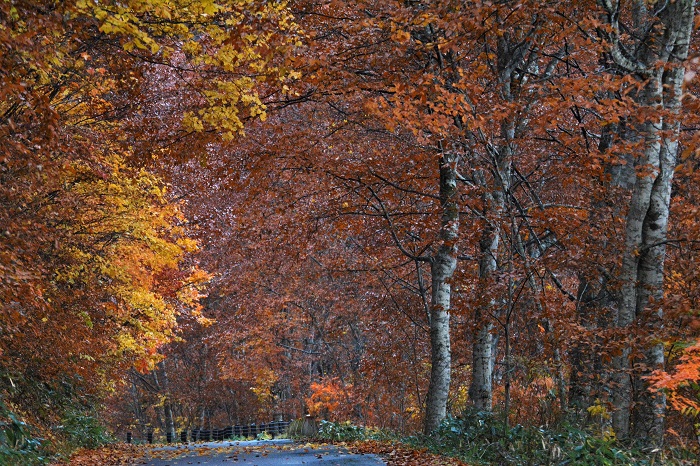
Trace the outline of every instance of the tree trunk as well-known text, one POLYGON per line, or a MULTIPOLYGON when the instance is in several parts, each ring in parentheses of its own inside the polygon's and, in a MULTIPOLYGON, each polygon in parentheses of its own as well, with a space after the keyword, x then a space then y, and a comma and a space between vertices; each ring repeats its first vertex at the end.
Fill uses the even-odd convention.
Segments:
MULTIPOLYGON (((672 136, 662 137, 659 160, 659 172, 653 187, 649 209, 642 228, 645 244, 644 248, 640 253, 638 279, 641 285, 637 298, 637 317, 645 328, 661 329, 664 310, 658 304, 663 297, 663 277, 672 182, 673 175, 677 162, 679 123, 675 121, 670 123, 666 120, 662 125, 663 134, 672 136)), ((651 343, 645 352, 645 370, 640 374, 636 374, 634 379, 637 409, 633 412, 634 419, 634 437, 647 435, 658 444, 664 433, 665 395, 660 392, 650 392, 644 378, 654 370, 663 368, 664 362, 663 343, 651 343)), ((665 72, 662 82, 666 91, 672 91, 665 98, 666 107, 678 112, 680 105, 681 89, 684 72, 683 68, 675 68, 665 72)))
POLYGON ((568 351, 571 367, 569 383, 569 408, 575 413, 580 415, 586 412, 587 408, 593 405, 595 399, 607 400, 607 373, 604 369, 603 360, 599 352, 591 349, 605 344, 602 337, 598 334, 598 330, 607 328, 611 326, 609 319, 610 310, 615 308, 614 298, 611 294, 606 280, 602 276, 595 279, 589 279, 581 275, 576 298, 577 302, 576 310, 577 322, 582 329, 578 339, 572 342, 568 351))
POLYGON ((139 394, 139 390, 135 379, 132 374, 131 392, 133 401, 133 407, 134 415, 138 423, 139 435, 142 438, 144 438, 145 431, 145 427, 147 423, 146 417, 144 413, 141 398, 139 394))
POLYGON ((457 202, 457 171, 458 155, 443 153, 440 160, 440 196, 442 215, 440 237, 441 243, 436 253, 431 259, 432 294, 430 312, 431 362, 431 378, 426 400, 426 413, 424 423, 424 433, 428 435, 435 432, 446 415, 447 401, 449 392, 451 373, 450 323, 451 287, 450 281, 456 268, 457 256, 457 242, 459 223, 459 210, 457 202))
POLYGON ((176 439, 176 432, 174 420, 171 396, 169 389, 169 382, 164 362, 160 362, 158 365, 162 374, 162 389, 163 389, 165 398, 163 404, 165 423, 166 433, 170 433, 172 439, 176 439))
MULTIPOLYGON (((640 283, 638 281, 639 254, 645 244, 642 230, 649 208, 653 187, 658 173, 660 148, 661 148, 660 136, 661 122, 649 122, 643 125, 642 131, 646 144, 645 151, 639 159, 637 166, 645 170, 654 169, 652 175, 637 176, 630 200, 630 205, 626 220, 625 235, 625 247, 620 275, 621 287, 618 310, 615 324, 617 328, 629 329, 636 319, 637 309, 637 294, 640 283)), ((620 438, 628 438, 630 433, 630 411, 632 403, 632 386, 630 360, 631 347, 627 343, 619 355, 614 358, 613 363, 614 372, 613 377, 614 388, 613 393, 613 428, 620 438)), ((654 102, 661 99, 661 80, 655 76, 647 86, 647 101, 654 102)))
MULTIPOLYGON (((471 384, 469 390, 469 396, 475 408, 480 411, 491 411, 493 399, 492 387, 495 354, 493 328, 492 321, 479 309, 475 310, 475 320, 476 324, 472 349, 472 358, 473 364, 471 384)), ((500 230, 497 222, 486 227, 482 234, 480 245, 480 251, 479 274, 480 280, 484 280, 498 268, 496 259, 500 238, 500 230)), ((489 210, 498 210, 495 206, 494 198, 489 192, 485 197, 484 201, 489 210)), ((496 304, 492 301, 491 308, 496 304)))
POLYGON ((663 441, 665 402, 663 395, 651 393, 644 377, 652 371, 663 367, 663 348, 655 341, 662 324, 662 310, 659 302, 663 296, 664 247, 667 237, 671 187, 676 161, 680 126, 675 118, 681 106, 683 78, 685 74, 684 63, 687 58, 695 11, 695 0, 678 0, 666 3, 656 12, 656 5, 651 3, 649 12, 644 4, 632 11, 634 27, 643 33, 636 48, 637 56, 629 56, 620 42, 618 21, 620 16, 619 5, 609 0, 601 0, 613 32, 609 36, 611 47, 610 54, 619 69, 627 74, 644 77, 644 86, 635 99, 642 108, 651 110, 647 119, 639 124, 638 135, 644 142, 644 150, 634 165, 638 170, 632 190, 625 228, 625 245, 619 277, 621 285, 615 324, 627 336, 634 325, 650 332, 643 340, 645 361, 639 365, 631 360, 632 344, 628 338, 613 362, 613 427, 618 437, 624 439, 632 438, 650 446, 659 446, 663 441))
MULTIPOLYGON (((492 321, 479 309, 475 309, 475 327, 472 354, 473 367, 471 384, 469 390, 469 397, 476 409, 480 411, 491 411, 493 398, 492 387, 495 354, 493 328, 492 321)), ((494 221, 486 225, 480 240, 479 281, 486 280, 497 268, 497 257, 500 238, 500 226, 497 219, 503 208, 503 193, 487 191, 483 197, 485 217, 494 221)), ((486 178, 481 174, 477 178, 482 186, 486 187, 486 178)), ((496 304, 492 301, 491 308, 496 304)))
MULTIPOLYGON (((478 173, 475 178, 485 191, 483 196, 484 216, 487 222, 480 239, 479 277, 480 281, 486 281, 498 268, 498 253, 501 237, 500 221, 505 207, 506 197, 510 185, 512 152, 510 144, 515 135, 514 124, 504 121, 501 125, 501 135, 503 142, 496 155, 493 170, 494 178, 490 186, 483 172, 478 173)), ((475 408, 481 411, 492 411, 493 385, 492 385, 496 348, 492 321, 479 309, 475 312, 476 326, 474 336, 472 359, 473 363, 472 380, 469 390, 469 396, 475 408)), ((500 304, 492 299, 488 305, 492 310, 500 304)), ((509 92, 504 90, 506 100, 512 100, 509 92)), ((501 79, 508 83, 509 75, 501 79)))
POLYGON ((475 409, 482 411, 491 411, 493 399, 492 381, 494 365, 493 324, 488 321, 483 322, 484 318, 478 309, 474 316, 478 325, 474 337, 472 362, 473 360, 472 381, 469 390, 469 397, 473 404, 475 409))

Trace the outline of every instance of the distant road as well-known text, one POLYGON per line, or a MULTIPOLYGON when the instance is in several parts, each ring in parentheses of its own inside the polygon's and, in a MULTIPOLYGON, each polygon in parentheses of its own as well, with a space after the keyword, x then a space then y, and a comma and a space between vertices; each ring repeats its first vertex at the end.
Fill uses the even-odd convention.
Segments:
POLYGON ((334 446, 318 446, 311 444, 302 444, 286 440, 271 440, 267 441, 244 441, 238 442, 232 441, 201 443, 178 446, 156 448, 152 450, 151 458, 146 460, 146 466, 186 466, 190 465, 223 466, 245 465, 250 466, 300 465, 351 466, 373 466, 386 465, 376 455, 367 455, 353 454, 334 446))

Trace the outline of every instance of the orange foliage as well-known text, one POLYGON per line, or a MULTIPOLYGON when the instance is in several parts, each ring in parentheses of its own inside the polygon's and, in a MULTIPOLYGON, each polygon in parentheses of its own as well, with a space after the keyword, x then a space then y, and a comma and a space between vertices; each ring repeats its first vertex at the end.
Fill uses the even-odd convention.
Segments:
POLYGON ((339 379, 334 377, 311 383, 310 388, 311 395, 306 400, 308 410, 310 415, 321 419, 334 420, 346 418, 350 410, 352 395, 352 385, 345 385, 339 379))
MULTIPOLYGON (((594 367, 608 372, 624 338, 636 342, 640 360, 647 344, 663 342, 671 356, 668 368, 650 377, 678 410, 700 411, 695 384, 700 378, 698 204, 697 99, 685 99, 681 110, 683 155, 674 187, 664 300, 665 323, 620 331, 614 325, 626 205, 632 191, 611 179, 632 170, 643 140, 634 130, 658 111, 635 102, 639 82, 611 65, 600 2, 476 2, 466 15, 463 2, 294 1, 295 19, 286 2, 108 2, 59 2, 49 8, 29 0, 0 4, 0 116, 0 305, 0 375, 11 374, 0 393, 24 376, 56 384, 67 377, 89 392, 109 391, 131 365, 147 374, 129 373, 137 397, 149 409, 126 413, 128 402, 112 401, 114 421, 124 428, 156 426, 166 399, 173 404, 179 426, 190 427, 267 417, 313 415, 413 431, 424 414, 431 367, 430 328, 431 275, 440 246, 449 246, 460 259, 446 287, 451 299, 453 389, 449 401, 456 412, 468 407, 475 330, 485 324, 498 339, 493 360, 496 404, 503 404, 508 380, 513 420, 548 425, 557 414, 567 376, 598 394, 611 391, 608 378, 584 372, 594 367), (459 234, 442 243, 444 208, 438 159, 453 155, 459 234), (494 270, 483 274, 485 260, 494 259, 494 270)), ((696 81, 687 80, 688 94, 700 94, 696 81)), ((653 175, 647 167, 636 167, 638 175, 653 175)))

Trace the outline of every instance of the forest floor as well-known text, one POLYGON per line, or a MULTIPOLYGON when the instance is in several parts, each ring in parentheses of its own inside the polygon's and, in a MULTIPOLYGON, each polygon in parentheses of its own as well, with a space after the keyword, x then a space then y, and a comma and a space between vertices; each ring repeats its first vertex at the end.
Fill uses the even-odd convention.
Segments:
POLYGON ((80 450, 73 455, 67 464, 74 466, 124 466, 128 465, 173 466, 199 464, 211 466, 229 464, 271 464, 322 464, 366 466, 385 464, 391 466, 469 466, 458 460, 429 453, 424 450, 412 448, 398 443, 369 440, 365 441, 329 443, 279 441, 243 442, 214 442, 176 446, 113 444, 94 450, 80 450))

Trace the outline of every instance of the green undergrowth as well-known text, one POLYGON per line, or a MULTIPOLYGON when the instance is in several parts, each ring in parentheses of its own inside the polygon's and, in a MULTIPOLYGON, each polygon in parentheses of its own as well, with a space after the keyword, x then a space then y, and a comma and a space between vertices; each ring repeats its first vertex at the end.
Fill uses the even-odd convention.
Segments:
POLYGON ((90 399, 84 396, 70 384, 70 380, 64 380, 58 388, 24 379, 20 376, 13 377, 13 383, 3 386, 4 379, 10 378, 0 376, 0 465, 41 465, 56 460, 67 459, 77 448, 95 448, 114 441, 99 420, 90 399))
POLYGON ((518 425, 506 426, 501 416, 480 412, 468 412, 458 418, 449 417, 443 421, 436 435, 428 437, 422 435, 402 438, 388 432, 354 425, 348 422, 340 423, 321 421, 314 436, 305 436, 328 441, 392 440, 420 449, 426 449, 432 453, 459 458, 471 465, 584 466, 651 466, 658 465, 681 466, 700 464, 700 458, 687 450, 673 449, 646 451, 620 445, 615 440, 572 425, 564 425, 548 429, 518 425))
POLYGON ((377 429, 353 425, 351 422, 336 423, 328 421, 320 421, 318 433, 319 437, 326 440, 341 441, 372 440, 391 440, 395 438, 392 434, 384 430, 377 429))
POLYGON ((458 457, 471 464, 496 465, 554 465, 601 466, 622 465, 626 466, 685 465, 697 464, 699 458, 686 451, 678 450, 660 451, 662 450, 646 451, 620 445, 612 436, 599 435, 574 425, 564 424, 554 428, 544 428, 518 425, 508 426, 503 422, 503 417, 496 414, 472 411, 464 413, 460 418, 449 417, 443 421, 437 435, 430 437, 414 437, 406 440, 414 445, 427 448, 433 452, 458 457))
POLYGON ((5 465, 15 465, 19 466, 41 464, 46 461, 46 457, 41 448, 42 440, 33 434, 32 429, 13 412, 0 400, 0 464, 5 465))
POLYGON ((59 432, 68 450, 72 451, 78 448, 83 448, 94 449, 114 441, 112 437, 98 419, 95 413, 86 410, 70 409, 64 415, 61 424, 55 427, 55 431, 59 432))
POLYGON ((67 459, 77 448, 95 448, 114 441, 95 417, 88 413, 75 410, 68 411, 63 418, 61 424, 54 426, 49 430, 51 439, 47 439, 39 435, 37 428, 29 425, 0 401, 0 465, 26 466, 41 465, 55 459, 67 459))

